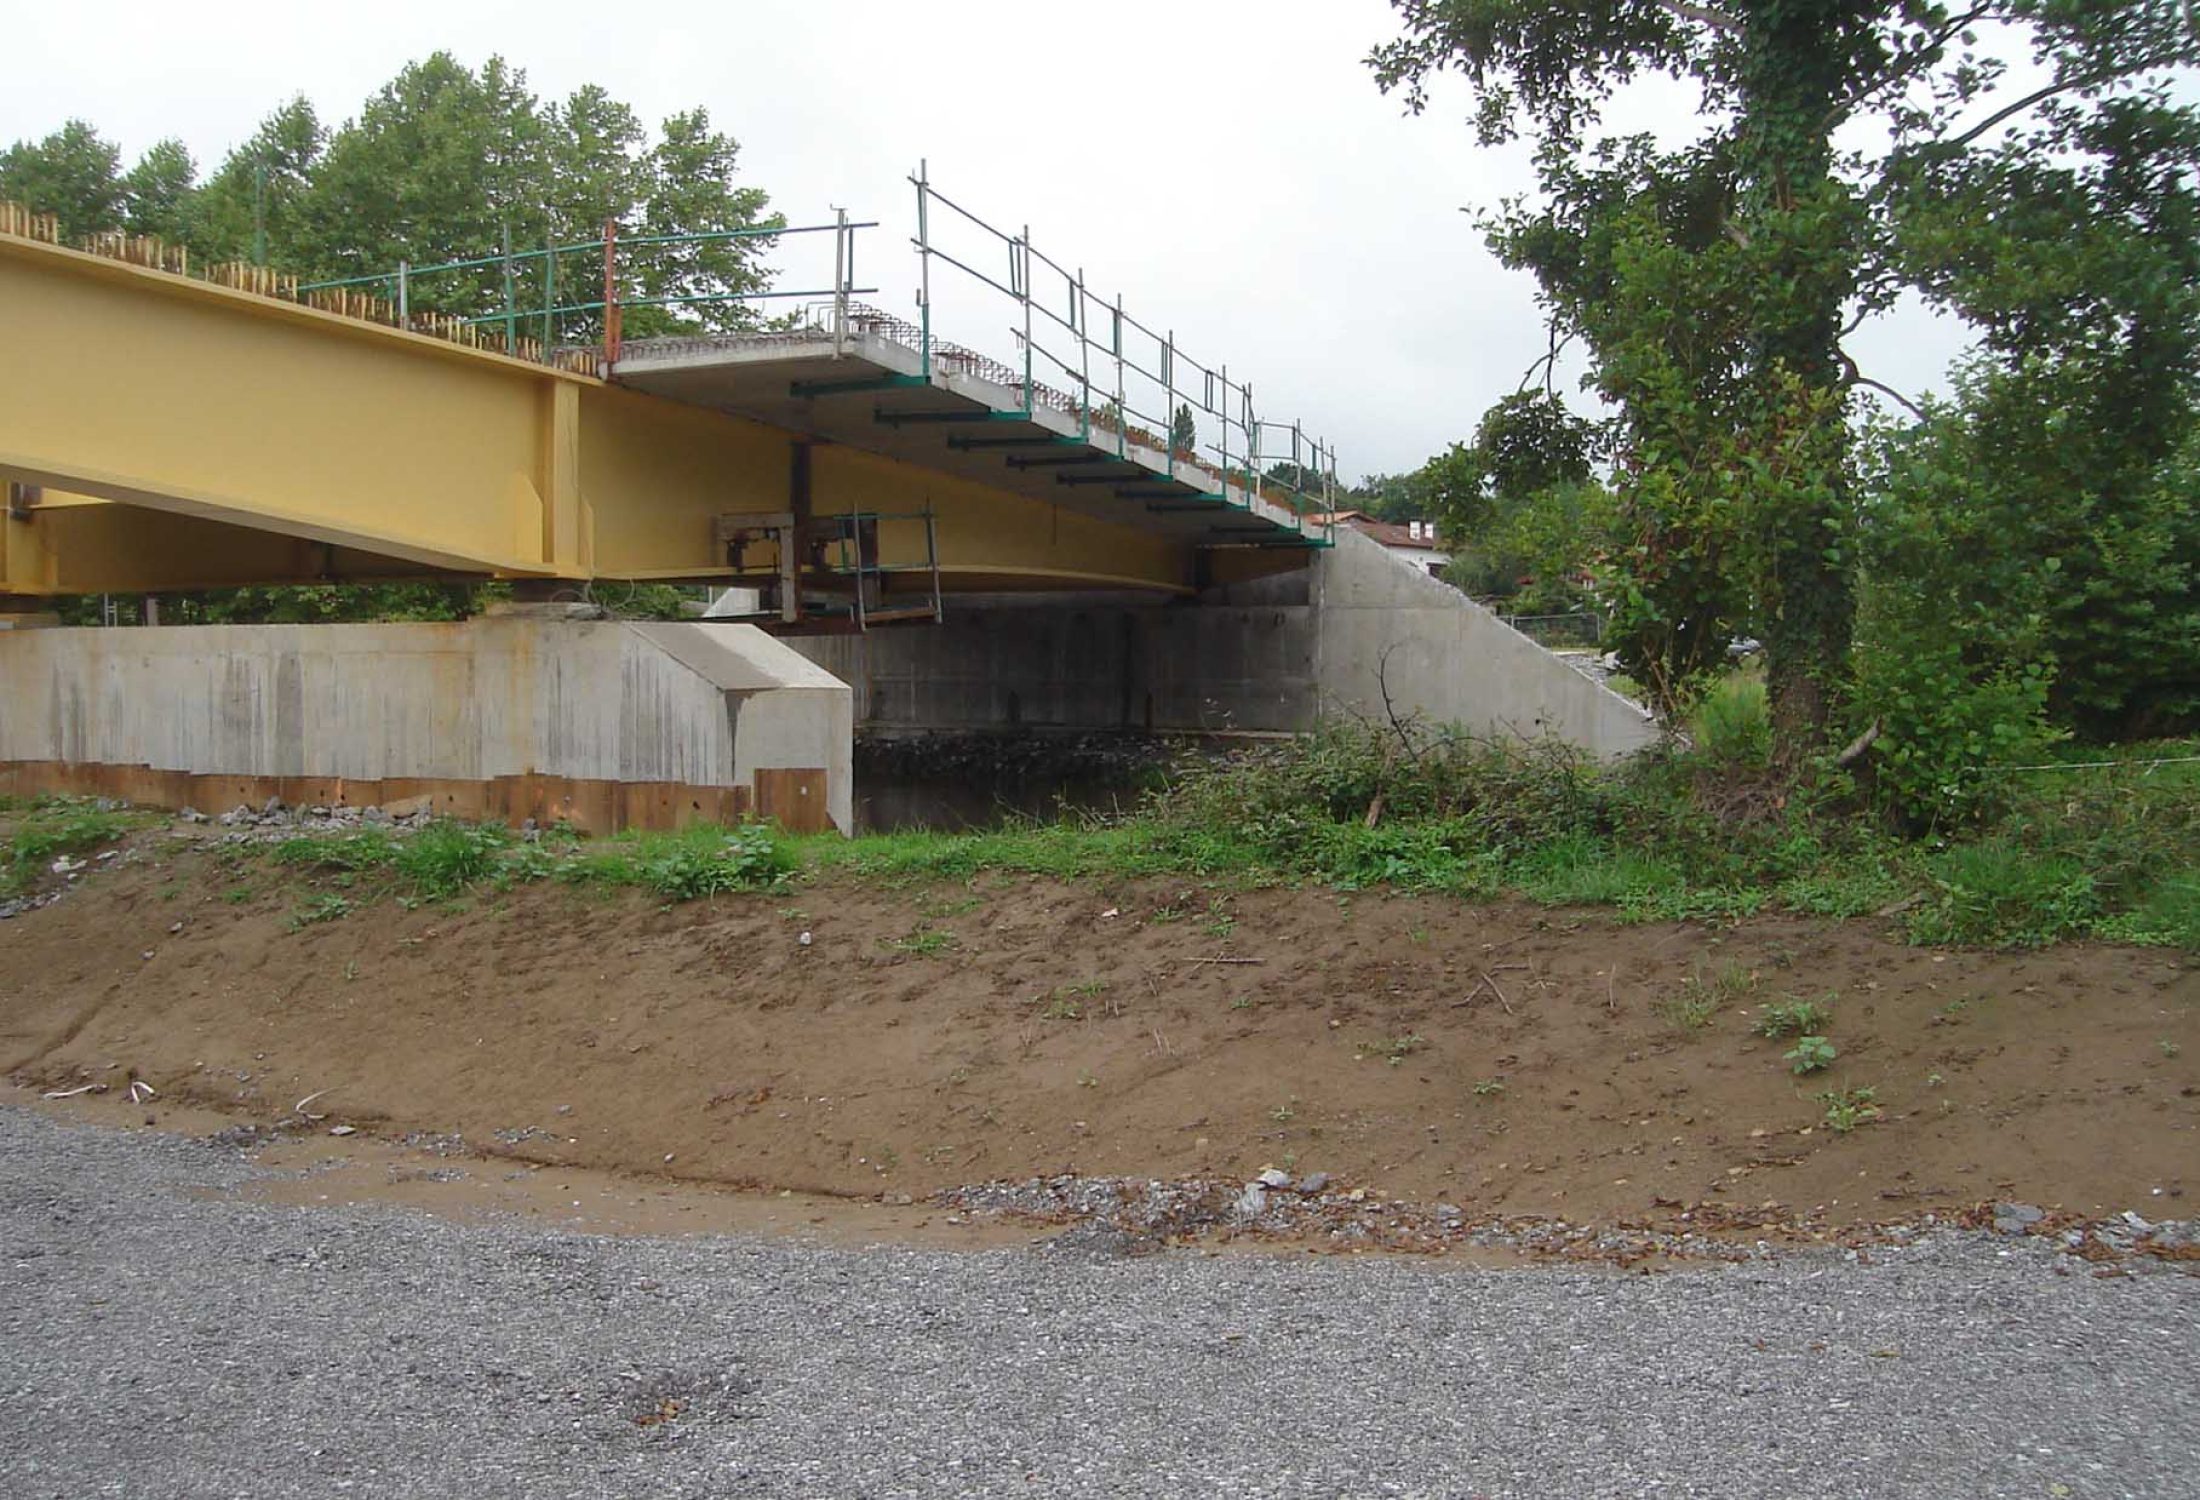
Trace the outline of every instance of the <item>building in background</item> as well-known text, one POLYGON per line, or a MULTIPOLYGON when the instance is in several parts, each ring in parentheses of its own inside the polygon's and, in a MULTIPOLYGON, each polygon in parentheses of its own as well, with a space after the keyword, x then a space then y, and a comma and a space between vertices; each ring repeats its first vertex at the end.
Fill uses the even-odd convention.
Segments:
POLYGON ((1356 510, 1335 512, 1329 519, 1339 526, 1347 526, 1376 541, 1396 555, 1403 557, 1430 575, 1439 576, 1451 560, 1451 555, 1437 540, 1436 522, 1420 520, 1396 522, 1383 521, 1356 510))

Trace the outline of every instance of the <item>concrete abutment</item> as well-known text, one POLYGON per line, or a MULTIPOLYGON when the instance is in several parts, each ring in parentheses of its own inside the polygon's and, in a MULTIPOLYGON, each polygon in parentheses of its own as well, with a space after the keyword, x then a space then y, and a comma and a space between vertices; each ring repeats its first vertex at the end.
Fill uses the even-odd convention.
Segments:
POLYGON ((750 627, 581 620, 524 610, 457 623, 41 629, 0 634, 0 793, 75 792, 117 796, 148 805, 218 809, 277 796, 294 805, 414 801, 455 816, 569 821, 595 832, 764 815, 800 831, 852 827, 850 690, 780 642, 750 627))
POLYGON ((1021 729, 1102 730, 1223 735, 1302 733, 1326 713, 1382 714, 1389 710, 1500 737, 1562 739, 1609 759, 1637 750, 1656 738, 1656 724, 1641 707, 1594 682, 1453 589, 1358 534, 1347 531, 1303 568, 1204 591, 1196 599, 1159 601, 1147 595, 1095 594, 1066 599, 1027 595, 951 599, 941 626, 792 639, 794 648, 852 686, 856 724, 878 734, 1021 729))

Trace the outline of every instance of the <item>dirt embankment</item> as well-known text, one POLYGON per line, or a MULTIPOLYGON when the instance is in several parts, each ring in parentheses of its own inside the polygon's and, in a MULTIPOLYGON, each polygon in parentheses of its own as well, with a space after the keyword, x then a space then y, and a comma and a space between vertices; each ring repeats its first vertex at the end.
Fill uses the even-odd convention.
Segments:
POLYGON ((2083 946, 2007 956, 1910 949, 1872 926, 1764 918, 1729 928, 1618 925, 1608 915, 1325 890, 1232 891, 1177 882, 1072 885, 1011 875, 908 891, 843 880, 677 906, 543 885, 445 907, 382 900, 299 926, 311 890, 263 863, 225 864, 195 849, 152 853, 0 928, 0 1067, 46 1089, 141 1078, 158 1092, 133 1118, 182 1103, 261 1121, 309 1113, 372 1135, 432 1133, 533 1161, 840 1194, 895 1195, 1031 1174, 1248 1175, 1270 1165, 1484 1214, 1656 1219, 1689 1202, 1821 1211, 1837 1224, 2012 1197, 2072 1210, 2186 1215, 2200 1148, 2200 966, 2170 952, 2083 946), (1752 1025, 1783 997, 1825 1002, 1837 1059, 1801 1079, 1752 1025), (1862 1089, 1878 1116, 1836 1132, 1822 1093, 1862 1089))

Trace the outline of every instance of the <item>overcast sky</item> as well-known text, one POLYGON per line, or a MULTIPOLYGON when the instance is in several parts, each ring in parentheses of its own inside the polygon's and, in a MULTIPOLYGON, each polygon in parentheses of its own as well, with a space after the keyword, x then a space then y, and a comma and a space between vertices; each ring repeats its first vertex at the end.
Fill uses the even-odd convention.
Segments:
MULTIPOLYGON (((909 171, 927 157, 935 186, 1073 267, 1196 357, 1253 381, 1264 418, 1302 419, 1337 445, 1343 473, 1404 470, 1470 432, 1485 407, 1514 388, 1544 341, 1530 281, 1496 266, 1462 206, 1486 206, 1529 185, 1523 154, 1479 149, 1455 88, 1418 120, 1378 93, 1362 58, 1395 30, 1385 0, 1126 0, 1072 7, 1024 0, 746 0, 710 5, 385 0, 368 7, 209 11, 203 6, 0 0, 9 82, 0 92, 0 142, 45 134, 73 115, 89 120, 133 156, 162 135, 180 135, 206 171, 284 98, 302 91, 334 125, 405 63, 443 47, 472 65, 501 52, 547 97, 596 82, 652 120, 698 103, 743 144, 745 176, 797 224, 828 219, 835 204, 880 221, 861 268, 891 311, 908 312, 915 280, 909 171)), ((1912 392, 1935 381, 1958 340, 1916 317, 1865 334, 1855 349, 1867 372, 1912 392)), ((1008 356, 1006 311, 940 299, 944 335, 1008 356)))

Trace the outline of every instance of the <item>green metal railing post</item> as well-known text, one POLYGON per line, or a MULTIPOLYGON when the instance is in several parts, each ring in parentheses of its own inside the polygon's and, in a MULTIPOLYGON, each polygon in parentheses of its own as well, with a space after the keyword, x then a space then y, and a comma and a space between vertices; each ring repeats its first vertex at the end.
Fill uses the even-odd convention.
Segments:
POLYGON ((556 254, 553 234, 546 230, 544 257, 544 271, 545 281, 542 314, 542 334, 541 341, 543 352, 546 358, 554 342, 555 279, 556 254))
POLYGON ((916 184, 918 192, 918 236, 920 256, 920 286, 919 291, 921 373, 928 383, 932 374, 930 272, 930 252, 928 228, 928 163, 921 158, 916 184))
POLYGON ((1168 332, 1163 346, 1161 362, 1165 394, 1163 418, 1165 429, 1163 440, 1166 453, 1166 475, 1173 481, 1176 467, 1174 434, 1176 401, 1173 380, 1174 344, 1173 329, 1168 332))
POLYGON ((397 294, 396 298, 398 327, 402 329, 409 329, 409 262, 400 259, 397 272, 396 283, 397 294))
POLYGON ((1080 437, 1089 444, 1091 433, 1091 415, 1089 361, 1090 352, 1089 329, 1089 309, 1086 304, 1086 293, 1082 267, 1077 270, 1074 291, 1074 320, 1079 344, 1081 415, 1080 437))
POLYGON ((1229 456, 1228 433, 1229 382, 1226 363, 1220 367, 1221 395, 1221 409, 1219 416, 1221 475, 1221 491, 1224 501, 1228 503, 1229 481, 1229 456))
POLYGON ((1244 388, 1244 410, 1248 439, 1247 467, 1252 494, 1258 497, 1261 493, 1262 478, 1259 459, 1260 445, 1260 424, 1254 414, 1251 386, 1249 382, 1244 388))
POLYGON ((846 209, 836 207, 836 229, 834 239, 835 268, 834 273, 834 314, 833 335, 835 357, 845 355, 849 288, 852 283, 853 244, 846 209))
POLYGON ((1024 324, 1024 415, 1028 418, 1034 414, 1035 392, 1033 381, 1033 329, 1031 295, 1031 258, 1028 223, 1023 228, 1023 237, 1014 243, 1014 253, 1021 261, 1020 281, 1022 297, 1024 324))
POLYGON ((1117 457, 1127 456, 1127 428, 1128 424, 1125 375, 1126 364, 1123 341, 1123 308, 1122 295, 1118 292, 1113 311, 1113 349, 1116 367, 1115 398, 1115 412, 1117 424, 1117 457))

